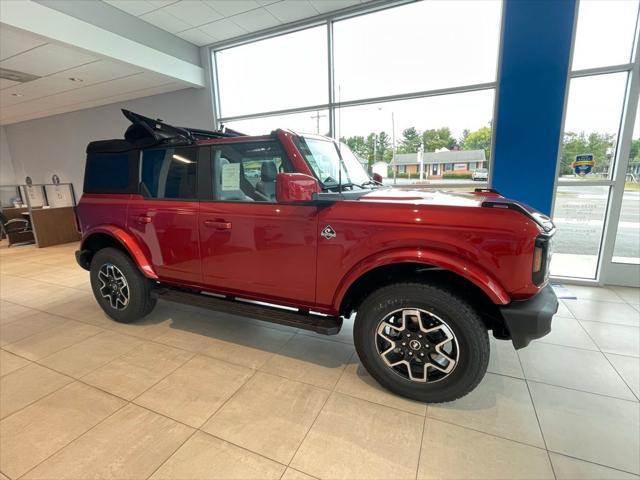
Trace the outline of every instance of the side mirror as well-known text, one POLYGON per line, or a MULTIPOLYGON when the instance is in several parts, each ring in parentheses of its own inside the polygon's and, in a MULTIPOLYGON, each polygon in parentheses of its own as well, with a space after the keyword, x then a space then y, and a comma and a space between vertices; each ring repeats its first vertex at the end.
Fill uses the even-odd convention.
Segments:
POLYGON ((378 173, 373 173, 372 177, 373 181, 378 182, 376 183, 382 184, 383 182, 383 176, 378 173))
POLYGON ((311 201, 314 195, 321 191, 318 181, 314 178, 308 175, 299 173, 278 173, 276 179, 276 198, 278 202, 285 203, 311 201))

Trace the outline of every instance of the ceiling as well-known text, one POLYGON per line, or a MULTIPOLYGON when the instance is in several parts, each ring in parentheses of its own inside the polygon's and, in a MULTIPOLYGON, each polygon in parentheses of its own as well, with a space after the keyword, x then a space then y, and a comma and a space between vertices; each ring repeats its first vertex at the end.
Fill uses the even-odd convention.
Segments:
POLYGON ((41 78, 24 83, 0 79, 0 125, 75 110, 186 88, 188 85, 173 78, 116 60, 104 58, 71 46, 59 44, 40 36, 2 24, 0 31, 0 68, 13 70, 35 75, 41 78))
POLYGON ((178 36, 198 46, 203 46, 242 35, 331 12, 363 3, 369 0, 103 0, 110 4, 153 25, 178 36))

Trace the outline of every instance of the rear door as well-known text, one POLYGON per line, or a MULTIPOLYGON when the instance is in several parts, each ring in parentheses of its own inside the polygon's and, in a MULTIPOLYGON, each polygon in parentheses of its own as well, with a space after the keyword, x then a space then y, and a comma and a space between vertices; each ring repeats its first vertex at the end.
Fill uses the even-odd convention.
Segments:
POLYGON ((193 147, 161 148, 146 150, 142 152, 140 172, 140 194, 132 196, 129 207, 127 225, 129 231, 139 240, 160 279, 167 281, 173 280, 198 285, 202 279, 200 261, 198 223, 199 204, 197 196, 198 159, 203 147, 193 147))
POLYGON ((309 205, 278 204, 275 198, 275 184, 277 172, 292 170, 280 144, 275 139, 225 143, 211 146, 211 172, 212 199, 201 203, 199 224, 204 283, 212 289, 250 298, 258 298, 282 303, 313 304, 315 297, 315 283, 317 236, 317 208, 309 205))

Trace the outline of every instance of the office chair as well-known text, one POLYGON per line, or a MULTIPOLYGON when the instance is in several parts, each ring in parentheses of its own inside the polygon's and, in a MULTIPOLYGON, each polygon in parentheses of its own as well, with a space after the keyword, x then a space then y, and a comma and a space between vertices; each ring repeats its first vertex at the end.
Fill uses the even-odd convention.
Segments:
POLYGON ((22 218, 15 218, 9 219, 0 211, 0 229, 3 235, 7 237, 9 246, 20 243, 33 243, 35 240, 30 221, 22 218))

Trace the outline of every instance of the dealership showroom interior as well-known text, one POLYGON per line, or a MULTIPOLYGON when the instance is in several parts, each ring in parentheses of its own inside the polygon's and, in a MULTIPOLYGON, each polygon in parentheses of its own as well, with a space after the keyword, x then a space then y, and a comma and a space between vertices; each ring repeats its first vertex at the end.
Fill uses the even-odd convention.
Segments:
POLYGON ((35 479, 342 479, 346 480, 465 479, 640 479, 640 0, 0 0, 0 480, 35 479))

